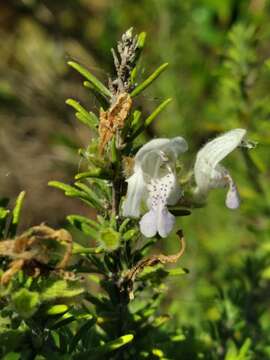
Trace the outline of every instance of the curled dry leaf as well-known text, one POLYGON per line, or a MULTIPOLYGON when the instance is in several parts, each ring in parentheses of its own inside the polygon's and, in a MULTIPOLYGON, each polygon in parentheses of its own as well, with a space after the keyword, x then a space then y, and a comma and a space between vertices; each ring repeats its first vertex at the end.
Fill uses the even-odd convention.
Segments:
POLYGON ((8 239, 0 242, 0 256, 5 256, 13 259, 10 263, 7 271, 5 271, 1 278, 1 284, 7 284, 14 275, 21 269, 26 268, 34 277, 39 275, 43 267, 46 266, 55 270, 62 269, 67 265, 72 253, 72 238, 69 232, 64 229, 55 230, 43 224, 33 227, 14 239, 8 239))
POLYGON ((99 153, 102 155, 104 151, 105 147, 115 134, 119 130, 123 129, 124 125, 125 125, 125 121, 128 116, 130 109, 132 105, 132 101, 130 95, 127 93, 121 93, 117 98, 114 104, 106 111, 101 109, 100 113, 99 132, 99 153))
POLYGON ((146 257, 141 260, 129 270, 126 273, 122 282, 121 283, 122 291, 127 292, 129 299, 133 299, 134 295, 133 294, 133 288, 135 280, 138 274, 143 271, 146 266, 154 266, 160 263, 163 264, 169 263, 173 263, 177 262, 180 257, 184 254, 186 246, 182 230, 178 230, 177 234, 179 238, 181 246, 180 250, 176 254, 168 255, 161 254, 153 255, 146 257))

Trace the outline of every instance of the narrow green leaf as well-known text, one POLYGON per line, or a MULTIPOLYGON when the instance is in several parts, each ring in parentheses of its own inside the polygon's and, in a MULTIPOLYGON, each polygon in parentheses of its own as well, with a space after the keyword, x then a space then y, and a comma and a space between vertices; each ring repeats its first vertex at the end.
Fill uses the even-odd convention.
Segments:
POLYGON ((78 344, 83 337, 86 336, 90 329, 95 325, 96 321, 96 320, 92 315, 91 318, 84 323, 79 329, 73 338, 69 349, 69 353, 72 353, 75 349, 78 344))
MULTIPOLYGON (((82 255, 87 254, 99 254, 103 252, 104 251, 102 247, 88 248, 80 245, 76 243, 74 243, 73 246, 72 254, 78 254, 82 255)), ((97 235, 96 238, 98 237, 97 235)))
POLYGON ((119 162, 119 156, 118 151, 116 147, 116 141, 115 136, 114 136, 111 143, 111 160, 112 164, 118 164, 119 162))
POLYGON ((106 98, 98 92, 94 86, 88 81, 84 81, 83 84, 83 86, 90 90, 94 95, 100 104, 103 109, 107 109, 110 103, 108 99, 109 98, 106 98))
POLYGON ((81 286, 80 288, 77 284, 69 283, 64 280, 60 280, 52 282, 48 282, 48 286, 43 289, 39 294, 42 301, 49 301, 54 300, 57 298, 69 298, 77 296, 81 294, 85 291, 81 286))
POLYGON ((8 215, 10 212, 10 210, 2 208, 0 208, 0 220, 5 219, 8 215))
POLYGON ((75 115, 78 120, 85 125, 92 129, 96 130, 96 127, 92 125, 90 121, 89 122, 89 117, 87 117, 83 114, 79 112, 76 112, 75 115))
POLYGON ((139 94, 151 84, 154 80, 158 78, 161 73, 167 68, 169 64, 168 63, 164 63, 157 69, 144 81, 140 84, 131 92, 130 96, 133 97, 137 96, 139 94))
POLYGON ((77 354, 74 356, 74 360, 88 360, 91 356, 91 359, 100 359, 100 356, 111 352, 131 342, 134 338, 135 337, 131 334, 127 334, 127 335, 122 336, 103 345, 102 346, 91 349, 91 351, 84 352, 77 354))
POLYGON ((52 306, 48 309, 47 314, 52 316, 61 314, 65 313, 68 309, 68 306, 64 304, 58 304, 60 305, 56 305, 52 306))
POLYGON ((142 49, 143 49, 145 42, 147 33, 146 35, 146 32, 142 32, 138 35, 137 48, 141 50, 142 49))
POLYGON ((131 123, 131 127, 134 128, 135 128, 140 125, 141 121, 141 118, 142 112, 138 110, 135 110, 133 114, 133 118, 131 123))
POLYGON ((151 115, 147 117, 144 123, 146 128, 148 126, 153 122, 153 121, 168 104, 172 101, 172 98, 168 98, 168 99, 164 101, 153 111, 151 115))
POLYGON ((136 81, 137 75, 137 67, 134 67, 131 72, 130 77, 131 83, 134 85, 136 81))
POLYGON ((10 352, 6 354, 2 359, 3 360, 19 360, 21 358, 21 354, 20 353, 10 352))
MULTIPOLYGON (((136 56, 134 62, 135 63, 137 63, 144 47, 146 37, 146 33, 145 32, 141 32, 138 36, 137 43, 136 56)), ((135 83, 138 71, 138 67, 136 66, 132 69, 130 79, 131 77, 131 83, 133 84, 135 83)))
POLYGON ((6 222, 9 214, 10 212, 10 210, 0 207, 0 238, 1 240, 4 236, 5 237, 6 222))
POLYGON ((106 97, 109 97, 109 99, 112 95, 106 86, 105 86, 92 74, 85 68, 81 65, 73 61, 69 61, 68 64, 70 66, 76 70, 88 80, 95 88, 99 93, 106 97))
POLYGON ((76 223, 85 223, 90 226, 96 229, 96 230, 100 230, 100 226, 98 222, 92 219, 85 217, 81 215, 71 215, 67 216, 67 218, 70 223, 75 226, 76 223))
POLYGON ((164 109, 172 100, 171 98, 164 100, 146 119, 145 118, 144 124, 139 127, 131 136, 129 139, 129 142, 135 139, 139 134, 143 132, 146 127, 150 125, 153 121, 164 109))
POLYGON ((110 179, 110 173, 104 169, 100 168, 94 168, 90 170, 82 173, 77 174, 75 177, 76 180, 79 180, 87 178, 95 178, 106 179, 110 179))
POLYGON ((58 181, 50 181, 48 184, 48 185, 59 189, 64 191, 66 196, 74 198, 77 198, 81 200, 91 207, 96 207, 101 208, 101 206, 99 204, 95 203, 93 203, 89 197, 89 195, 83 191, 80 190, 75 188, 75 187, 68 185, 58 181))
POLYGON ((20 219, 21 212, 26 192, 24 191, 22 191, 18 196, 16 200, 16 202, 14 208, 12 212, 12 220, 9 228, 8 235, 8 236, 12 237, 15 236, 17 229, 18 224, 20 219))
POLYGON ((19 195, 16 200, 16 203, 12 213, 13 215, 12 223, 17 225, 19 221, 20 216, 22 207, 26 192, 24 191, 22 191, 19 195))
POLYGON ((81 121, 90 128, 92 129, 94 128, 95 130, 98 125, 99 121, 99 120, 97 116, 92 112, 89 112, 76 101, 72 99, 68 99, 66 100, 66 104, 67 104, 73 108, 80 114, 81 114, 81 118, 78 119, 81 121))
POLYGON ((125 231, 127 226, 130 221, 130 218, 126 218, 121 224, 119 228, 119 232, 122 233, 125 231))
POLYGON ((247 360, 249 357, 251 360, 251 356, 250 352, 252 343, 250 338, 247 338, 241 348, 239 354, 239 360, 247 360))
MULTIPOLYGON (((71 224, 72 225, 81 231, 85 234, 97 240, 99 236, 99 228, 98 223, 93 220, 85 218, 81 216, 77 215, 71 215, 67 217, 67 219, 71 224)), ((94 253, 89 250, 88 253, 94 253)), ((73 251, 75 254, 75 249, 73 251)), ((80 252, 78 249, 78 253, 80 252)), ((87 251, 83 252, 86 253, 87 251)))
POLYGON ((128 241, 135 237, 135 235, 139 234, 138 233, 138 230, 136 229, 131 229, 127 231, 122 237, 124 241, 128 241))
POLYGON ((50 181, 48 184, 48 185, 59 189, 64 191, 67 194, 73 194, 73 192, 75 196, 77 195, 79 191, 75 188, 67 184, 57 181, 50 181))
POLYGON ((164 354, 162 350, 157 348, 153 348, 155 349, 152 349, 152 354, 156 357, 160 359, 164 360, 164 354))
POLYGON ((74 187, 58 181, 50 181, 48 184, 48 185, 59 189, 64 191, 66 196, 80 199, 90 206, 93 207, 104 208, 99 203, 91 201, 94 200, 90 198, 89 194, 84 191, 77 189, 74 187))
POLYGON ((72 316, 70 316, 66 318, 62 319, 59 321, 55 323, 51 326, 49 326, 50 329, 55 330, 65 326, 78 319, 76 318, 78 317, 70 315, 72 316))
POLYGON ((174 276, 178 276, 187 274, 189 271, 187 269, 183 268, 171 268, 173 269, 169 269, 165 271, 169 274, 167 275, 174 276))
POLYGON ((99 198, 95 193, 88 185, 84 184, 81 182, 75 182, 76 187, 77 187, 83 191, 84 191, 86 195, 89 199, 91 203, 92 203, 103 210, 104 206, 102 199, 99 198))

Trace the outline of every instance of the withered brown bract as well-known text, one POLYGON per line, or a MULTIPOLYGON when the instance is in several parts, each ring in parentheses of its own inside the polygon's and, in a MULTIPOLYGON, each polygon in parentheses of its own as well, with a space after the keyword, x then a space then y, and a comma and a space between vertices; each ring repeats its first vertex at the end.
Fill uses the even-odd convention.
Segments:
POLYGON ((117 97, 116 102, 108 109, 110 110, 105 111, 101 109, 100 113, 99 134, 99 153, 102 155, 104 152, 105 147, 112 138, 114 134, 116 134, 117 130, 121 130, 124 127, 126 118, 127 118, 132 105, 132 99, 128 93, 122 93, 117 97))

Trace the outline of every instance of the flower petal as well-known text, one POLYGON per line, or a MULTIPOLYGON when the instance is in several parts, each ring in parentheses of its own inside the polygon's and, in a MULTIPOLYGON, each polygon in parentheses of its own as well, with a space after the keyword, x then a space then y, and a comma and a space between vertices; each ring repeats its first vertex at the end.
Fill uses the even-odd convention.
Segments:
POLYGON ((158 232, 160 236, 164 238, 167 237, 172 230, 175 223, 175 217, 168 211, 167 207, 162 207, 160 206, 155 209, 151 208, 151 210, 144 215, 140 221, 140 230, 143 235, 147 237, 154 237, 158 232))
POLYGON ((128 217, 135 217, 135 218, 140 216, 140 208, 142 199, 145 189, 145 185, 141 168, 137 168, 133 175, 126 180, 128 184, 128 189, 125 201, 124 201, 122 209, 123 211, 123 216, 128 217))
POLYGON ((194 167, 194 172, 195 180, 199 190, 207 192, 211 188, 210 184, 211 180, 211 176, 213 169, 215 169, 219 162, 221 161, 241 143, 246 134, 246 129, 235 129, 230 131, 229 131, 206 144, 198 153, 196 159, 194 167))
POLYGON ((188 149, 188 145, 186 141, 183 137, 176 137, 171 139, 168 145, 166 145, 165 149, 162 150, 165 152, 172 152, 174 156, 174 160, 176 160, 180 154, 186 152, 188 149))
POLYGON ((240 198, 237 187, 230 175, 228 174, 227 176, 229 185, 229 189, 226 196, 226 206, 230 209, 237 209, 240 205, 240 198))
POLYGON ((143 235, 147 237, 152 237, 156 235, 157 231, 157 215, 156 210, 152 209, 144 215, 141 219, 139 225, 140 223, 140 230, 143 235))
POLYGON ((172 230, 175 223, 175 217, 168 211, 167 207, 163 207, 160 211, 158 215, 157 229, 160 236, 164 238, 167 237, 172 230))
POLYGON ((135 157, 135 162, 140 163, 143 159, 146 154, 151 151, 158 151, 156 152, 163 151, 164 153, 169 152, 170 152, 174 155, 174 160, 182 153, 186 151, 187 151, 188 147, 187 143, 185 139, 181 137, 177 137, 170 139, 164 138, 160 138, 154 139, 150 141, 143 146, 141 148, 137 153, 135 157))

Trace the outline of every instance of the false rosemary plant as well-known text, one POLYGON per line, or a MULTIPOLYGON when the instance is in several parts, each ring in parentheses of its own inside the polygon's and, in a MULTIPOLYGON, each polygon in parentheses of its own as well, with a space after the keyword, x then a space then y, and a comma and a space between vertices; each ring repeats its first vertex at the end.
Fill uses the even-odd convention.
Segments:
POLYGON ((33 227, 21 234, 16 234, 24 193, 19 196, 14 209, 11 214, 3 201, 0 210, 0 232, 2 240, 0 244, 1 267, 0 308, 0 355, 5 359, 134 359, 179 359, 178 351, 188 359, 201 357, 209 358, 207 344, 199 341, 195 343, 195 338, 181 330, 176 330, 169 326, 164 327, 170 316, 161 313, 160 304, 166 289, 164 282, 168 276, 182 276, 188 271, 180 267, 168 268, 167 263, 176 263, 184 253, 185 245, 183 232, 175 223, 175 217, 190 215, 192 208, 203 205, 210 190, 219 187, 228 187, 226 205, 233 210, 239 206, 240 200, 236 185, 228 171, 219 163, 238 146, 250 148, 251 144, 246 139, 246 129, 236 129, 229 131, 206 144, 199 152, 196 158, 193 178, 180 182, 178 160, 188 149, 187 142, 180 136, 170 139, 153 139, 144 145, 141 136, 145 130, 169 103, 171 99, 164 100, 148 117, 137 107, 135 99, 167 69, 167 63, 162 65, 142 82, 138 83, 140 73, 139 60, 145 42, 145 32, 133 37, 132 30, 128 30, 118 43, 117 50, 112 50, 115 72, 106 86, 81 65, 73 61, 67 63, 82 76, 84 88, 100 103, 99 113, 91 112, 74 99, 68 99, 66 103, 74 109, 76 118, 89 129, 89 146, 79 152, 85 164, 85 171, 75 175, 75 180, 71 185, 51 180, 50 185, 64 191, 65 195, 80 200, 96 212, 96 219, 71 213, 67 218, 74 235, 63 229, 55 230, 44 224, 33 227), (179 252, 172 255, 157 254, 154 245, 173 232, 179 239, 179 252))
MULTIPOLYGON (((184 241, 182 232, 178 231, 181 247, 179 253, 169 256, 163 254, 146 256, 147 251, 158 239, 143 239, 137 220, 125 213, 123 199, 127 191, 126 179, 133 172, 134 156, 138 150, 137 138, 153 121, 172 99, 164 100, 146 119, 135 105, 135 97, 142 93, 166 68, 168 64, 163 64, 140 84, 136 83, 139 72, 138 61, 145 42, 145 32, 133 37, 131 28, 122 37, 117 46, 117 51, 112 49, 115 71, 115 76, 110 78, 106 87, 82 66, 72 61, 67 63, 85 78, 83 85, 96 97, 100 104, 99 114, 94 114, 85 109, 76 100, 68 99, 67 104, 74 108, 76 117, 90 128, 91 133, 95 134, 86 150, 79 151, 87 165, 87 170, 74 176, 76 181, 72 186, 56 182, 49 184, 63 190, 67 196, 79 198, 97 211, 97 221, 77 215, 68 215, 68 220, 72 225, 96 241, 97 247, 90 249, 79 247, 77 251, 82 255, 80 264, 75 270, 79 272, 94 273, 100 275, 94 279, 98 282, 100 294, 96 296, 90 292, 85 294, 85 300, 94 305, 96 324, 91 330, 97 342, 97 333, 101 332, 104 345, 89 342, 84 350, 78 353, 78 358, 93 356, 93 347, 100 355, 120 348, 109 356, 113 359, 126 359, 152 356, 155 351, 159 351, 157 344, 157 336, 163 337, 163 341, 170 341, 168 334, 159 333, 158 327, 168 318, 162 315, 154 316, 162 297, 163 279, 172 272, 163 268, 163 264, 176 261, 184 252, 184 241)), ((172 273, 185 274, 186 270, 180 268, 172 273)))

